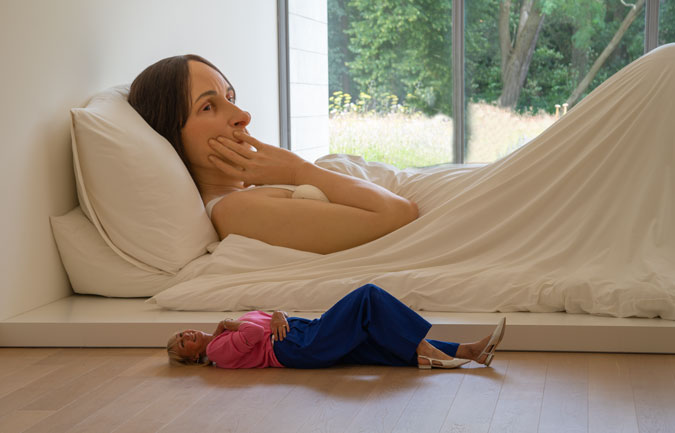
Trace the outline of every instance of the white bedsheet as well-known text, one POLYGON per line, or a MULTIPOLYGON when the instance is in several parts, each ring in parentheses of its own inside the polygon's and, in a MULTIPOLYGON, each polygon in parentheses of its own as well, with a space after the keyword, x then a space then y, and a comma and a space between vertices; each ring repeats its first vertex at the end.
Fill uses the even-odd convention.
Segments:
POLYGON ((589 313, 601 315, 675 318, 675 43, 653 51, 613 76, 545 132, 508 157, 484 166, 400 171, 380 163, 367 163, 358 157, 332 154, 317 161, 317 165, 373 181, 419 204, 421 218, 371 243, 338 253, 321 255, 273 246, 234 234, 222 240, 198 277, 169 288, 148 300, 170 309, 220 311, 281 308, 297 311, 325 310, 350 291, 366 283, 378 284, 416 310, 476 312, 513 311, 589 313))

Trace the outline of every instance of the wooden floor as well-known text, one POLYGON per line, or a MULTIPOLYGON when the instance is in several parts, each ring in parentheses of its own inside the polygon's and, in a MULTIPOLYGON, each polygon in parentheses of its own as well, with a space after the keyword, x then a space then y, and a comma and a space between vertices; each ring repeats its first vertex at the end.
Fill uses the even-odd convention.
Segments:
POLYGON ((272 369, 231 371, 214 368, 168 366, 164 349, 145 349, 1 348, 0 353, 0 432, 13 432, 405 432, 425 433, 430 432, 675 432, 675 355, 523 352, 498 352, 491 369, 472 363, 457 370, 424 371, 413 368, 350 366, 319 370, 272 369))

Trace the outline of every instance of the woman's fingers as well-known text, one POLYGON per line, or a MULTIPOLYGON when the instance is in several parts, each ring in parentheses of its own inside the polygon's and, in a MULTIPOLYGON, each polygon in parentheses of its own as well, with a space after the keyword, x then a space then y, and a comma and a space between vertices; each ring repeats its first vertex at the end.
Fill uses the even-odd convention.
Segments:
POLYGON ((274 324, 273 332, 272 332, 274 335, 276 340, 281 341, 285 339, 290 328, 287 322, 279 324, 275 325, 274 324))
POLYGON ((234 167, 233 165, 224 161, 220 158, 211 154, 208 158, 211 163, 224 173, 232 177, 238 178, 242 178, 242 170, 234 167))
POLYGON ((215 139, 220 143, 244 157, 250 159, 254 157, 257 152, 257 149, 253 148, 250 144, 243 141, 231 140, 228 138, 223 136, 219 136, 215 139))
POLYGON ((235 164, 245 168, 249 160, 246 156, 247 151, 237 144, 223 137, 219 137, 216 139, 209 139, 208 143, 211 149, 235 164))
POLYGON ((256 148, 259 152, 265 144, 259 141, 247 133, 240 131, 236 130, 232 132, 234 138, 242 141, 251 145, 256 148))

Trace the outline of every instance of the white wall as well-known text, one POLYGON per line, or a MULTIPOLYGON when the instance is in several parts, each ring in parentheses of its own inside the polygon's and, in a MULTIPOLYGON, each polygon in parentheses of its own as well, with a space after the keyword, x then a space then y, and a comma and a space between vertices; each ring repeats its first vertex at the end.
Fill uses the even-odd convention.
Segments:
POLYGON ((0 321, 68 295, 71 290, 54 242, 48 217, 65 213, 77 205, 70 145, 68 109, 82 103, 88 95, 113 85, 130 82, 145 67, 159 59, 176 54, 194 53, 202 55, 220 67, 237 89, 238 104, 252 114, 251 133, 271 144, 277 144, 279 136, 276 2, 269 0, 192 0, 3 0, 0 4, 0 137, 0 205, 2 209, 0 231, 0 321))
POLYGON ((329 153, 328 104, 328 81, 327 2, 323 0, 289 0, 289 66, 291 134, 291 151, 312 162, 329 153))

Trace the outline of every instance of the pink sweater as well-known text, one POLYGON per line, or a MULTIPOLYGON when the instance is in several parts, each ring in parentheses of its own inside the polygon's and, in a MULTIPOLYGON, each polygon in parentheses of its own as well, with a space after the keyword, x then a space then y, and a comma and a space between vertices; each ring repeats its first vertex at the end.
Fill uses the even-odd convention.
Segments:
POLYGON ((238 320, 253 323, 245 323, 240 325, 238 331, 225 331, 216 337, 207 345, 206 352, 208 358, 221 368, 249 368, 282 367, 274 353, 271 338, 270 324, 272 315, 261 311, 252 311, 242 316, 238 320))

